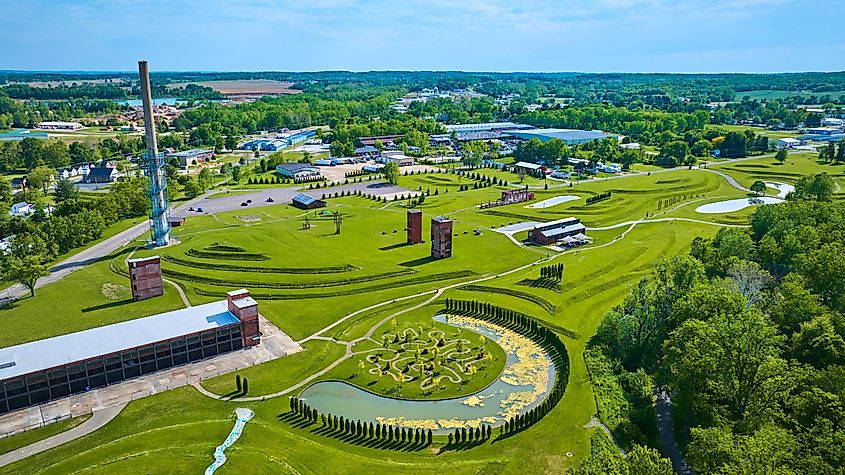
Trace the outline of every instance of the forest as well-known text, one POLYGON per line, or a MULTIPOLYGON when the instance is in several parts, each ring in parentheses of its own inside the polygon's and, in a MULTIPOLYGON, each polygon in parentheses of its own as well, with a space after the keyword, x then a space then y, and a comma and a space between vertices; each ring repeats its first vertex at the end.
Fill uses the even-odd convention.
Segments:
MULTIPOLYGON (((622 304, 606 313, 585 357, 596 387, 599 410, 610 423, 615 438, 626 446, 657 443, 653 394, 663 391, 672 394, 675 433, 692 469, 698 474, 757 473, 838 474, 845 462, 845 243, 845 206, 830 202, 833 186, 831 179, 823 174, 801 180, 786 204, 761 206, 753 215, 750 229, 722 228, 714 238, 696 238, 689 255, 663 259, 631 291, 622 304)), ((582 464, 583 473, 611 472, 619 460, 606 454, 587 458, 582 464)))

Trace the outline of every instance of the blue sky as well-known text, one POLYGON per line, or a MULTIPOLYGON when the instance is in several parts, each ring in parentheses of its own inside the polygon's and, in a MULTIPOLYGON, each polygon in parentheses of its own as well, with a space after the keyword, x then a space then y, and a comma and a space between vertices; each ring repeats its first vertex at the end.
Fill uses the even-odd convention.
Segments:
POLYGON ((845 13, 845 0, 432 0, 310 0, 306 1, 242 0, 169 0, 0 0, 0 69, 53 70, 133 70, 138 59, 149 59, 152 70, 207 70, 224 71, 257 70, 310 71, 317 70, 388 70, 557 71, 612 72, 735 72, 829 71, 845 69, 845 30, 840 26, 845 13))

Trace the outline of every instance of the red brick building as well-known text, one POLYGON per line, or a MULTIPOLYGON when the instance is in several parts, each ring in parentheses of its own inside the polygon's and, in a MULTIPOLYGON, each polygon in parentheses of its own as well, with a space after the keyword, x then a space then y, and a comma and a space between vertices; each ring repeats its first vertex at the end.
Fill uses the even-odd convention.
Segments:
POLYGON ((453 223, 450 219, 440 216, 431 219, 431 256, 438 259, 451 257, 452 253, 452 239, 453 223))
POLYGON ((407 244, 411 245, 421 243, 422 241, 422 210, 407 210, 407 223, 406 227, 407 235, 407 244))
POLYGON ((508 204, 522 202, 532 200, 534 199, 534 193, 528 190, 527 185, 524 189, 504 190, 501 193, 501 200, 502 204, 508 204))
POLYGON ((227 292, 227 303, 228 309, 242 324, 243 346, 246 347, 256 345, 260 342, 260 331, 258 313, 258 304, 250 295, 249 291, 245 289, 227 292))
POLYGON ((137 301, 163 295, 163 285, 159 255, 154 257, 134 259, 128 261, 129 271, 133 300, 137 301))

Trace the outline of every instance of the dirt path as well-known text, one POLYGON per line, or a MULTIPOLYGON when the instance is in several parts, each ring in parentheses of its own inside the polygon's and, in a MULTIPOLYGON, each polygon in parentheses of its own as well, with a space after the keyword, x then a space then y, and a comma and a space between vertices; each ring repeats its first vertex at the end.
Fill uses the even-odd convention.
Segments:
POLYGON ((658 395, 655 409, 657 418, 659 434, 659 439, 665 455, 669 457, 676 472, 681 475, 694 475, 694 473, 685 460, 676 442, 673 430, 671 398, 664 389, 658 395))

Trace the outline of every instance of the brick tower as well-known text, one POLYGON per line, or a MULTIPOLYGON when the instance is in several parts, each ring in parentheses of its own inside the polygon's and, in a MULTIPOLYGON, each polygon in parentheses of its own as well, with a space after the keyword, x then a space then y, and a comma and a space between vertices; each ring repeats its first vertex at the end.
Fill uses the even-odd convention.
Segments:
POLYGON ((258 305, 256 301, 250 296, 250 292, 244 288, 239 290, 231 291, 227 293, 228 310, 237 317, 241 322, 243 345, 245 347, 256 345, 260 342, 260 335, 258 305))
POLYGON ((133 300, 137 301, 163 295, 163 285, 159 255, 147 258, 131 259, 128 264, 133 300))
POLYGON ((411 245, 421 243, 422 241, 422 210, 407 210, 407 224, 406 228, 407 232, 407 244, 411 245))
POLYGON ((452 253, 452 237, 453 223, 450 219, 440 216, 431 219, 431 256, 438 259, 451 257, 452 253))

